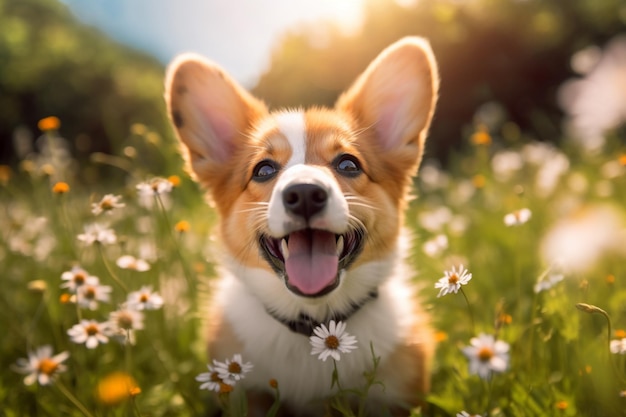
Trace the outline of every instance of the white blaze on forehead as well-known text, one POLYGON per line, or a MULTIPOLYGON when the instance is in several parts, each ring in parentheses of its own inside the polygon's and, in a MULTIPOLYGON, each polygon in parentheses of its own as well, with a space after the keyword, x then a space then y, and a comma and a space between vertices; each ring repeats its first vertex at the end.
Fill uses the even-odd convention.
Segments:
POLYGON ((291 156, 286 166, 287 167, 299 164, 304 164, 306 152, 306 125, 304 113, 301 111, 285 111, 275 115, 275 119, 277 123, 279 131, 285 136, 291 146, 292 152, 291 156))

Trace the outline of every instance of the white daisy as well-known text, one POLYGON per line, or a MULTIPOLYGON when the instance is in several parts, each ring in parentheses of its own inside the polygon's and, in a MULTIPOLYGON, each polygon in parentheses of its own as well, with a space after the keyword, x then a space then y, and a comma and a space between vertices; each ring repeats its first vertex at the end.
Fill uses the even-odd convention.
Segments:
POLYGON ((318 359, 325 361, 330 356, 338 362, 341 358, 340 353, 347 353, 357 348, 357 341, 355 337, 345 332, 346 326, 344 322, 331 320, 328 327, 322 324, 314 329, 314 334, 310 338, 310 343, 312 347, 311 355, 319 355, 318 359))
POLYGON ((85 344, 88 349, 96 348, 100 344, 107 344, 109 339, 106 334, 108 331, 108 323, 99 323, 94 320, 87 320, 83 319, 67 331, 67 333, 70 337, 71 341, 78 344, 85 344))
POLYGON ((160 202, 165 208, 169 208, 170 204, 169 195, 174 185, 169 180, 162 178, 153 178, 152 180, 138 184, 136 188, 138 192, 138 200, 140 205, 148 209, 153 209, 155 202, 155 197, 159 198, 160 202))
POLYGON ((102 224, 97 223, 93 223, 84 226, 84 233, 77 236, 78 240, 88 245, 91 245, 95 243, 106 245, 113 244, 117 241, 117 237, 115 231, 102 224))
POLYGON ((84 285, 98 285, 98 278, 94 276, 90 276, 87 271, 82 268, 78 266, 74 266, 70 271, 66 271, 62 273, 61 278, 65 282, 60 285, 61 288, 67 288, 71 293, 76 293, 78 288, 84 285))
POLYGON ((111 286, 104 285, 100 285, 99 281, 96 276, 91 278, 93 278, 78 288, 76 294, 77 303, 82 307, 92 310, 97 310, 99 302, 110 302, 110 294, 112 290, 111 286))
POLYGON ((20 373, 25 374, 24 385, 31 385, 37 382, 41 385, 48 385, 52 383, 57 374, 66 371, 66 366, 62 364, 70 355, 67 351, 62 352, 52 357, 53 351, 51 345, 45 345, 38 348, 33 352, 28 352, 28 358, 21 358, 17 360, 15 370, 20 373))
POLYGON ((202 373, 195 377, 196 381, 201 382, 200 389, 205 389, 220 393, 222 385, 225 382, 220 378, 219 373, 215 367, 211 365, 207 365, 209 372, 202 373))
POLYGON ((544 278, 539 280, 534 286, 534 292, 537 293, 548 290, 554 287, 557 283, 561 282, 564 278, 564 274, 551 274, 544 278))
POLYGON ((440 290, 438 297, 444 296, 450 293, 457 293, 462 285, 466 285, 472 278, 472 274, 462 265, 458 269, 458 271, 454 265, 450 271, 444 271, 444 277, 440 278, 436 284, 435 282, 435 288, 439 288, 440 290))
POLYGON ((141 310, 153 310, 160 309, 163 305, 163 300, 161 296, 157 293, 152 291, 152 286, 143 286, 139 291, 135 291, 128 294, 127 300, 127 304, 130 309, 141 310))
POLYGON ((422 249, 425 254, 431 257, 437 257, 448 248, 448 239, 446 235, 442 234, 439 234, 434 237, 428 240, 423 244, 422 249))
POLYGON ((137 185, 136 188, 140 195, 141 196, 152 196, 169 193, 172 190, 173 186, 172 182, 164 178, 156 177, 149 181, 143 182, 137 185))
POLYGON ((470 346, 466 346, 462 350, 465 355, 470 361, 469 370, 470 374, 478 374, 481 378, 486 379, 490 377, 492 372, 502 373, 508 368, 509 356, 509 351, 510 347, 508 343, 499 340, 495 340, 494 336, 482 333, 477 337, 470 339, 470 346))
POLYGON ((610 351, 615 354, 626 354, 626 338, 621 338, 623 339, 615 339, 610 341, 610 351))
POLYGON ((128 343, 131 345, 135 345, 135 330, 140 330, 144 328, 144 315, 142 312, 129 308, 124 304, 117 310, 110 313, 108 321, 108 334, 124 344, 128 343))
POLYGON ((523 208, 510 213, 509 213, 504 216, 504 222, 506 226, 514 226, 521 225, 525 223, 531 219, 532 213, 528 208, 523 208))
POLYGON ((233 385, 244 378, 244 375, 252 370, 253 366, 250 362, 244 363, 241 354, 235 354, 232 359, 228 359, 224 362, 214 361, 215 370, 217 371, 219 376, 225 384, 233 385))
POLYGON ((145 260, 129 255, 124 255, 117 259, 116 263, 119 268, 133 270, 141 272, 147 271, 150 269, 150 265, 145 260))
POLYGON ((106 194, 102 198, 98 203, 92 203, 92 212, 94 215, 98 215, 104 212, 108 213, 112 213, 113 209, 125 207, 125 204, 121 202, 122 197, 120 195, 106 194))

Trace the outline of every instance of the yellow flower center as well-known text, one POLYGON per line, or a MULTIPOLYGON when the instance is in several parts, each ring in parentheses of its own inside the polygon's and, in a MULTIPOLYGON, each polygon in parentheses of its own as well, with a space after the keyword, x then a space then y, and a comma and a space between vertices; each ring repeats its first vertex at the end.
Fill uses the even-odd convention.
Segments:
POLYGON ((89 287, 85 290, 84 295, 84 297, 88 299, 95 299, 96 295, 96 293, 95 288, 91 287, 89 287))
POLYGON ((233 386, 230 385, 225 383, 220 383, 220 389, 219 393, 221 394, 225 394, 229 393, 233 391, 233 386))
POLYGON ((145 303, 149 301, 149 295, 144 293, 145 294, 141 294, 140 298, 140 302, 145 303))
POLYGON ((215 371, 211 373, 210 377, 212 382, 222 382, 222 380, 219 376, 218 372, 215 372, 215 371))
POLYGON ((58 366, 56 362, 49 358, 45 358, 41 360, 40 361, 37 368, 39 372, 47 375, 51 375, 57 370, 58 366))
POLYGON ((77 272, 74 276, 74 281, 77 286, 83 285, 84 284, 86 280, 86 276, 85 274, 81 272, 77 272))
POLYGON ((492 349, 488 347, 482 347, 478 352, 477 356, 480 361, 483 362, 488 362, 494 355, 494 353, 492 349))
POLYGON ((101 209, 107 211, 113 209, 113 202, 110 200, 112 199, 106 198, 108 199, 103 199, 101 203, 100 204, 101 209))
POLYGON ((452 273, 448 278, 449 284, 457 284, 460 279, 458 275, 456 273, 452 273))
POLYGON ((88 324, 90 325, 86 326, 85 330, 88 336, 93 336, 98 334, 99 333, 99 329, 97 325, 93 324, 88 324))
POLYGON ((228 371, 232 374, 237 374, 241 373, 242 369, 240 364, 236 362, 231 362, 228 367, 228 371))
POLYGON ((131 315, 127 313, 123 313, 118 315, 117 322, 118 326, 123 329, 128 330, 133 328, 133 321, 131 315))
POLYGON ((333 335, 329 335, 325 340, 325 344, 327 348, 335 350, 339 347, 339 341, 337 337, 333 335))

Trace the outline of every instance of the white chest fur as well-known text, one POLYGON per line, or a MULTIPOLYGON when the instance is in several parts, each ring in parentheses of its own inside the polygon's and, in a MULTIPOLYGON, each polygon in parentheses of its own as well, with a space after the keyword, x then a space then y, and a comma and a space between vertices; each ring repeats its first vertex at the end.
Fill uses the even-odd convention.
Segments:
MULTIPOLYGON (((255 367, 243 382, 245 387, 266 390, 270 379, 278 381, 282 398, 295 405, 304 406, 317 399, 331 396, 337 388, 331 388, 333 365, 332 358, 324 362, 311 354, 311 347, 308 337, 293 332, 266 312, 266 308, 272 308, 288 317, 294 317, 301 311, 314 317, 324 313, 328 308, 328 304, 310 304, 303 310, 302 300, 286 292, 283 284, 277 277, 262 270, 240 268, 236 270, 237 278, 227 273, 215 298, 224 307, 226 319, 244 346, 242 353, 244 360, 252 362, 255 367)), ((404 282, 401 264, 389 259, 384 261, 368 264, 352 270, 343 277, 342 286, 357 293, 371 287, 362 283, 364 276, 366 281, 384 281, 378 286, 379 293, 378 297, 365 303, 357 312, 348 319, 346 331, 357 338, 359 348, 343 356, 337 365, 340 382, 344 388, 360 388, 366 383, 362 373, 372 369, 374 364, 370 348, 370 343, 383 365, 386 358, 406 336, 411 326, 411 292, 404 282), (392 275, 388 280, 383 278, 392 275)), ((331 298, 330 303, 338 306, 347 301, 331 298)), ((388 391, 386 395, 394 395, 388 391)))

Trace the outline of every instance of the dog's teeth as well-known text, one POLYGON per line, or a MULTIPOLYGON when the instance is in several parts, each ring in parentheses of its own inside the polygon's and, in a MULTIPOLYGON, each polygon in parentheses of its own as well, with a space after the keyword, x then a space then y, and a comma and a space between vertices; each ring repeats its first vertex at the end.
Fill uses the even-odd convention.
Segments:
POLYGON ((281 243, 281 249, 283 257, 285 261, 289 258, 289 252, 286 240, 282 238, 281 243))
POLYGON ((341 256, 342 253, 344 248, 344 240, 343 236, 339 236, 338 240, 337 241, 337 252, 336 252, 338 256, 341 256))

